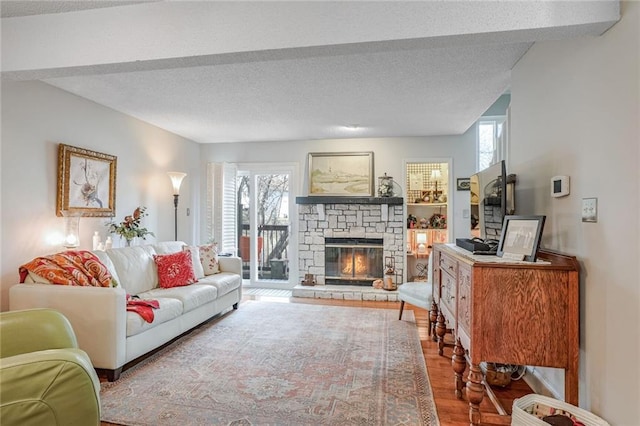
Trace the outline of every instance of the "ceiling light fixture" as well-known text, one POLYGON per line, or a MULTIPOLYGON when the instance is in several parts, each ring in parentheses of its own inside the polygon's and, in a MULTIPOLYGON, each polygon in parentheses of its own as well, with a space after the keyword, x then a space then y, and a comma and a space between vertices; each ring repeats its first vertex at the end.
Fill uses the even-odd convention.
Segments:
POLYGON ((343 127, 347 130, 352 131, 357 131, 362 129, 362 127, 360 125, 356 124, 349 124, 351 125, 346 125, 343 127))

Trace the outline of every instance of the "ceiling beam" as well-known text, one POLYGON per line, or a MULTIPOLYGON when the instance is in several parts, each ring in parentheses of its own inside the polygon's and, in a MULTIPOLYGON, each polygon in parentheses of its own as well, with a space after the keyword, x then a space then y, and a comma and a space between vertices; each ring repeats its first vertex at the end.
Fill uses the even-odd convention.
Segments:
POLYGON ((137 71, 329 55, 343 55, 355 52, 434 48, 476 43, 513 42, 528 42, 602 33, 620 18, 619 1, 567 2, 476 2, 399 2, 157 2, 63 13, 2 18, 2 77, 18 80, 137 71))

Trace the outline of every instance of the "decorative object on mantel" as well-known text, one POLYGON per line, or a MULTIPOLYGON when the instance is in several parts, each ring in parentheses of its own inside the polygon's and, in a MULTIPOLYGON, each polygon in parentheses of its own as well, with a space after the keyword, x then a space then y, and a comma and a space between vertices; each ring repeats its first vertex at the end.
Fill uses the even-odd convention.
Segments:
POLYGON ((130 246, 133 239, 137 237, 145 239, 147 235, 155 236, 154 233, 140 226, 142 218, 148 215, 146 212, 146 207, 137 207, 131 216, 126 216, 122 222, 118 223, 112 222, 107 224, 110 233, 115 233, 126 240, 126 246, 130 246))
POLYGON ((313 274, 307 273, 305 276, 304 280, 301 283, 301 285, 306 286, 314 286, 316 283, 316 281, 313 274))
POLYGON ((173 188, 174 206, 174 236, 176 242, 177 240, 177 213, 179 193, 180 188, 182 180, 186 177, 186 173, 180 172, 167 172, 171 180, 173 188))
POLYGON ((375 279, 372 284, 373 288, 378 289, 382 289, 384 284, 382 279, 375 279))
POLYGON ((337 152, 332 153, 309 153, 309 195, 322 196, 373 196, 373 152, 337 152))
POLYGON ((378 177, 378 197, 393 197, 394 194, 393 189, 393 177, 387 175, 386 171, 383 176, 378 177))
POLYGON ((86 217, 113 217, 115 213, 115 195, 116 167, 117 157, 59 143, 58 152, 57 203, 56 216, 64 216, 63 211, 70 213, 78 213, 86 217))

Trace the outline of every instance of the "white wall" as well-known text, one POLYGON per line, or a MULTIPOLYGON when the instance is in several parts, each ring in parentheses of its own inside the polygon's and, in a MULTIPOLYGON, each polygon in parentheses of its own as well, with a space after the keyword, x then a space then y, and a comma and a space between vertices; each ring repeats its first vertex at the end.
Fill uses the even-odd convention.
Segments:
MULTIPOLYGON (((402 138, 312 140, 302 141, 258 142, 236 144, 232 143, 201 145, 201 167, 203 180, 207 162, 251 163, 256 162, 291 162, 298 163, 300 172, 303 178, 297 191, 298 195, 308 196, 308 152, 335 152, 374 151, 374 164, 375 186, 377 191, 377 177, 387 173, 404 188, 404 159, 453 158, 453 166, 450 175, 452 183, 449 200, 453 199, 454 234, 453 238, 470 236, 469 218, 462 219, 462 209, 469 209, 469 191, 455 191, 455 178, 460 177, 468 177, 475 172, 475 126, 463 135, 455 136, 402 138)), ((206 240, 206 218, 203 212, 201 224, 202 233, 201 238, 206 240)), ((200 195, 204 200, 206 187, 200 195)))
MULTIPOLYGON (((174 212, 172 190, 166 171, 176 170, 189 173, 181 188, 178 238, 188 242, 194 240, 199 209, 200 175, 197 144, 130 117, 45 84, 34 82, 2 82, 1 212, 1 265, 0 288, 1 310, 8 310, 8 288, 18 282, 18 267, 36 256, 50 254, 64 248, 47 243, 47 236, 63 230, 63 218, 56 217, 57 143, 63 143, 117 156, 116 205, 115 220, 120 221, 140 205, 147 206, 149 215, 143 222, 144 226, 155 233, 157 238, 148 241, 174 240, 174 212), (187 206, 193 212, 191 217, 186 217, 187 206)), ((106 235, 106 218, 82 218, 80 222, 81 249, 91 249, 93 231, 99 231, 104 242, 106 235)), ((116 237, 114 245, 121 243, 116 237)))
MULTIPOLYGON (((517 198, 518 213, 547 214, 542 245, 577 256, 581 264, 580 327, 580 404, 615 425, 637 425, 640 420, 640 322, 639 181, 639 101, 640 3, 624 2, 621 21, 601 37, 539 43, 533 46, 513 70, 511 96, 511 170, 518 175, 517 198), (571 195, 555 200, 549 196, 549 179, 555 175, 569 175, 571 179, 571 195), (598 197, 598 223, 581 223, 581 200, 586 197, 598 197)), ((562 396, 563 392, 563 377, 559 370, 537 368, 537 372, 562 396)))

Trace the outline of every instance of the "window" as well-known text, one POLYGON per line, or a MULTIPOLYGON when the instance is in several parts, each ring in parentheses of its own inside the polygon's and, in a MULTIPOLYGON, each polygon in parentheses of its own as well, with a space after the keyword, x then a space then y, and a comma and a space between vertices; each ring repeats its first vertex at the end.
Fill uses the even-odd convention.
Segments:
POLYGON ((501 160, 506 160, 507 140, 506 116, 498 117, 484 117, 478 121, 477 144, 477 171, 483 170, 501 160))

